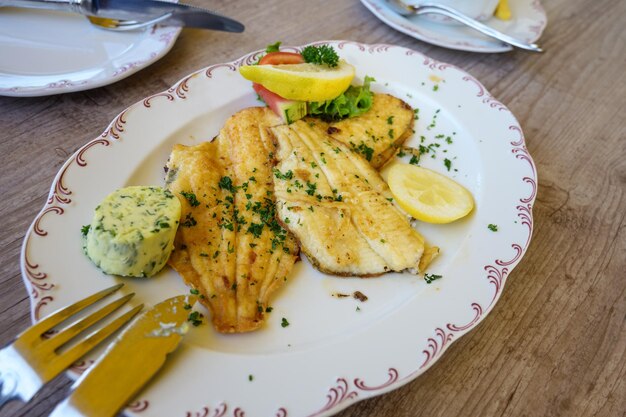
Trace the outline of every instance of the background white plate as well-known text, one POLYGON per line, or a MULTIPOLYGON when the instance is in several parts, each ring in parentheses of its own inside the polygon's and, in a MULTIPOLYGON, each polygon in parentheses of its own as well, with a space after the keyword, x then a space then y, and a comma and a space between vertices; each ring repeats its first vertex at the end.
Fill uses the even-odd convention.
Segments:
MULTIPOLYGON (((420 375, 438 359, 451 342, 475 326, 493 307, 512 268, 519 262, 530 241, 532 229, 532 206, 537 188, 535 167, 526 149, 522 132, 514 116, 471 76, 457 68, 433 60, 413 50, 390 45, 367 45, 346 41, 332 41, 341 56, 356 67, 359 82, 367 75, 376 77, 375 91, 392 93, 418 109, 413 146, 439 143, 436 154, 425 154, 420 164, 447 174, 468 188, 475 197, 476 209, 469 217, 449 225, 416 225, 431 243, 441 247, 442 253, 428 271, 444 277, 428 285, 421 277, 396 273, 373 279, 341 278, 324 275, 313 269, 306 259, 296 265, 289 284, 276 295, 266 327, 254 333, 235 335, 218 335, 208 324, 192 329, 164 369, 128 409, 130 415, 163 417, 206 416, 329 416, 359 400, 394 389, 420 375), (331 296, 334 292, 351 293, 358 289, 370 298, 365 302, 331 296), (453 163, 449 172, 444 165, 445 157, 453 163), (280 324, 283 316, 291 323, 283 329, 280 324), (498 232, 489 231, 488 224, 498 224, 498 232)), ((80 227, 89 223, 95 206, 113 189, 132 184, 162 184, 163 167, 174 143, 194 144, 213 138, 228 117, 241 108, 259 105, 248 81, 239 76, 237 67, 257 61, 259 51, 230 63, 214 65, 187 76, 169 90, 150 96, 124 110, 99 137, 88 143, 65 163, 53 183, 48 200, 26 235, 22 252, 22 274, 30 295, 34 322, 58 308, 119 281, 127 283, 125 290, 137 292, 136 299, 150 305, 187 290, 176 273, 168 268, 152 279, 125 279, 103 275, 81 252, 80 227)), ((80 373, 91 363, 89 359, 73 368, 80 373)))
MULTIPOLYGON (((512 50, 512 47, 478 32, 463 25, 439 23, 424 15, 408 17, 401 16, 389 9, 386 4, 386 0, 360 0, 376 17, 393 28, 417 39, 439 46, 453 49, 476 52, 504 52, 512 50)), ((547 23, 547 17, 539 0, 509 0, 512 18, 506 21, 493 17, 483 23, 511 36, 529 43, 537 41, 541 35, 547 23)))
POLYGON ((89 22, 86 17, 76 14, 51 11, 10 8, 0 8, 0 95, 11 96, 42 96, 91 89, 118 81, 157 61, 171 49, 182 29, 178 27, 152 26, 143 31, 115 32, 96 27, 89 22))

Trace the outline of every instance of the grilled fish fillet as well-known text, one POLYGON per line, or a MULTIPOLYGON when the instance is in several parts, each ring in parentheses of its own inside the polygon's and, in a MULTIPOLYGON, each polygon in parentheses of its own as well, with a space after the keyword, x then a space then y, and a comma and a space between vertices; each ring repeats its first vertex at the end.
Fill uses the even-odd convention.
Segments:
POLYGON ((375 276, 389 271, 418 270, 425 247, 424 239, 410 224, 408 219, 392 202, 392 196, 387 185, 377 172, 366 160, 343 143, 327 135, 324 126, 311 119, 304 119, 290 125, 276 126, 269 129, 274 136, 277 146, 274 184, 278 217, 283 224, 297 239, 302 250, 316 268, 325 273, 346 276, 375 276))
POLYGON ((413 133, 414 110, 407 103, 391 95, 376 93, 373 100, 372 107, 365 113, 359 116, 328 124, 327 133, 335 139, 343 143, 367 159, 374 168, 379 169, 392 157, 401 146, 413 133))
POLYGON ((202 303, 210 309, 214 326, 219 332, 229 333, 253 331, 261 326, 272 294, 285 283, 298 257, 299 248, 294 238, 274 219, 275 205, 273 187, 271 154, 276 150, 264 126, 280 122, 269 109, 261 108, 249 108, 233 115, 226 123, 214 141, 192 146, 175 145, 168 163, 167 187, 180 199, 182 206, 181 222, 175 240, 175 248, 168 263, 179 272, 187 284, 200 292, 202 303))

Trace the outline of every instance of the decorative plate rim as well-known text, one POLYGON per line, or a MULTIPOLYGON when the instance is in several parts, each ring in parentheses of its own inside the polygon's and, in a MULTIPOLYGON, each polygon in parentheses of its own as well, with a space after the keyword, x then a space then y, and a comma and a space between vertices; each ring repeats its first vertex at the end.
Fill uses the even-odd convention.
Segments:
MULTIPOLYGON (((528 164, 520 181, 530 187, 530 191, 516 198, 516 216, 527 231, 526 240, 510 242, 509 246, 514 251, 510 258, 497 258, 483 266, 485 277, 494 288, 494 293, 490 303, 471 302, 468 307, 472 312, 470 319, 463 323, 449 321, 434 328, 430 337, 425 341, 422 353, 424 359, 416 369, 402 375, 396 367, 388 367, 385 371, 388 378, 381 383, 371 385, 360 378, 352 376, 340 376, 328 390, 326 404, 308 416, 330 416, 358 401, 393 390, 411 381, 431 367, 452 343, 478 325, 494 307, 500 296, 508 275, 519 262, 530 244, 533 230, 532 206, 537 192, 537 173, 535 164, 526 147, 524 135, 516 118, 505 106, 494 98, 478 80, 456 66, 440 62, 412 49, 386 44, 366 44, 350 41, 317 41, 310 44, 332 44, 340 50, 356 47, 360 52, 374 54, 398 50, 421 61, 423 66, 436 71, 454 70, 464 74, 462 80, 476 87, 475 99, 490 111, 503 112, 513 120, 508 128, 512 136, 507 140, 514 158, 528 164)), ((29 260, 28 253, 29 242, 33 236, 45 237, 48 233, 40 225, 41 220, 50 213, 60 215, 64 213, 64 206, 71 203, 72 191, 64 185, 64 176, 70 166, 75 164, 80 167, 88 165, 83 154, 96 145, 107 146, 119 139, 126 127, 126 116, 130 109, 140 106, 150 108, 154 99, 163 98, 168 101, 185 100, 189 91, 189 80, 201 76, 211 78, 214 72, 220 69, 235 71, 242 65, 255 62, 263 51, 258 50, 233 61, 209 66, 187 75, 168 89, 145 98, 123 110, 108 126, 101 135, 82 146, 62 166, 53 181, 45 204, 30 226, 23 241, 20 262, 23 281, 29 293, 32 321, 40 320, 40 309, 54 300, 50 292, 55 286, 44 271, 38 271, 40 265, 29 260)), ((201 410, 194 412, 188 411, 187 415, 217 416, 225 416, 232 411, 233 415, 243 417, 245 410, 222 403, 215 408, 208 405, 201 410)), ((138 416, 151 407, 150 400, 140 398, 127 407, 127 412, 138 416)), ((84 372, 90 365, 90 361, 81 361, 71 368, 75 375, 84 372)), ((276 410, 275 416, 286 417, 289 413, 287 407, 281 407, 276 410)))

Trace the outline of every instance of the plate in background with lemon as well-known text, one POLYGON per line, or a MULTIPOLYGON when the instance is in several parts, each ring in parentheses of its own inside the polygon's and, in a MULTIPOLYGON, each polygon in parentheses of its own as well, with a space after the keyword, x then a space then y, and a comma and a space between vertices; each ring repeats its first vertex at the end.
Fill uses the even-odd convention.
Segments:
MULTIPOLYGON (((457 24, 447 24, 434 21, 428 16, 401 16, 390 9, 386 4, 387 0, 361 0, 362 4, 368 8, 376 17, 389 26, 397 30, 422 41, 446 48, 467 51, 489 53, 507 52, 514 48, 510 46, 491 38, 463 25, 457 24)), ((508 9, 499 8, 495 15, 483 23, 501 32, 529 43, 537 42, 547 24, 547 16, 539 0, 507 0, 508 9)))
MULTIPOLYGON (((533 227, 532 208, 537 188, 536 170, 517 120, 503 104, 494 99, 475 78, 454 66, 439 62, 413 50, 391 45, 367 45, 349 41, 327 42, 356 70, 355 84, 362 84, 366 76, 375 77, 372 90, 392 94, 414 107, 415 132, 406 144, 422 151, 418 154, 400 153, 381 174, 393 184, 400 169, 400 180, 415 181, 411 188, 452 180, 470 195, 473 208, 468 215, 450 223, 440 224, 416 220, 414 225, 429 241, 441 248, 441 255, 430 265, 427 276, 396 272, 372 279, 342 278, 325 275, 314 269, 305 257, 295 266, 290 283, 275 298, 266 327, 250 334, 220 335, 207 325, 192 328, 160 374, 125 412, 133 416, 194 415, 330 416, 360 400, 387 392, 416 378, 436 362, 452 342, 476 326, 494 306, 511 271, 522 258, 530 242, 533 227), (358 291, 367 296, 367 300, 335 296, 358 291)), ((21 256, 22 275, 30 293, 32 314, 36 321, 60 307, 115 282, 125 282, 127 291, 135 292, 137 301, 150 305, 189 290, 175 272, 167 268, 151 279, 127 279, 101 274, 81 252, 81 226, 89 222, 94 207, 111 191, 129 185, 163 185, 163 168, 174 144, 194 145, 213 138, 230 115, 243 108, 261 105, 248 82, 239 73, 240 66, 254 64, 264 52, 259 50, 232 62, 212 65, 187 76, 169 89, 134 103, 115 118, 99 137, 87 143, 62 166, 52 185, 49 198, 26 235, 21 256)), ((426 199, 426 203, 447 199, 445 191, 426 199)))

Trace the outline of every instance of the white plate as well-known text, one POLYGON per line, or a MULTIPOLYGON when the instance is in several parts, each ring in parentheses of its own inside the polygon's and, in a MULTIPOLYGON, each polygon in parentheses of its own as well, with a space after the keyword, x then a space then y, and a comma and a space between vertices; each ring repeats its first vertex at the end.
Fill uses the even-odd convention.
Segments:
MULTIPOLYGON (((376 17, 388 25, 397 30, 422 41, 443 47, 460 50, 478 52, 504 52, 512 50, 511 46, 502 43, 465 26, 456 24, 444 24, 433 21, 426 16, 420 16, 404 17, 390 10, 386 4, 386 0, 360 0, 376 17)), ((509 3, 513 17, 507 22, 494 17, 484 22, 482 22, 504 33, 526 42, 531 43, 537 41, 541 35, 547 23, 547 16, 539 0, 510 0, 509 3)))
MULTIPOLYGON (((415 135, 409 142, 416 147, 424 135, 424 146, 439 142, 435 158, 423 157, 422 164, 452 177, 473 192, 477 209, 465 219, 448 225, 416 225, 429 241, 441 247, 442 253, 429 270, 444 277, 428 285, 420 276, 393 273, 374 279, 341 278, 324 275, 314 270, 306 259, 296 265, 290 284, 277 295, 266 327, 252 334, 218 335, 208 324, 191 330, 164 369, 127 411, 130 415, 183 417, 187 415, 218 416, 329 416, 359 400, 389 391, 410 381, 428 369, 457 338, 478 324, 494 305, 512 268, 520 261, 530 241, 532 229, 532 206, 537 188, 535 166, 526 149, 520 125, 506 107, 494 99, 476 79, 461 70, 402 47, 332 41, 341 56, 356 66, 359 81, 367 74, 376 78, 375 90, 394 94, 419 109, 415 135), (334 292, 351 293, 358 289, 370 298, 365 302, 331 296, 334 292), (445 157, 453 162, 449 172, 444 165, 445 157), (497 224, 498 232, 489 231, 488 224, 497 224), (283 316, 291 325, 280 327, 283 316)), ((120 281, 142 301, 149 305, 187 290, 177 274, 168 268, 152 279, 125 279, 103 275, 81 252, 80 226, 89 223, 95 206, 113 189, 133 184, 163 184, 163 167, 174 143, 195 144, 213 138, 229 116, 241 109, 259 104, 249 82, 238 74, 237 67, 257 61, 260 51, 229 63, 214 65, 191 74, 166 91, 150 96, 124 110, 99 137, 86 144, 64 164, 52 185, 48 201, 34 221, 24 241, 21 262, 23 278, 31 294, 32 316, 34 321, 75 300, 120 281)))
POLYGON ((143 31, 115 32, 95 27, 82 15, 50 11, 9 8, 0 8, 0 90, 0 95, 11 96, 41 96, 86 90, 113 83, 122 79, 157 61, 171 49, 180 32, 181 28, 153 26, 143 31))

